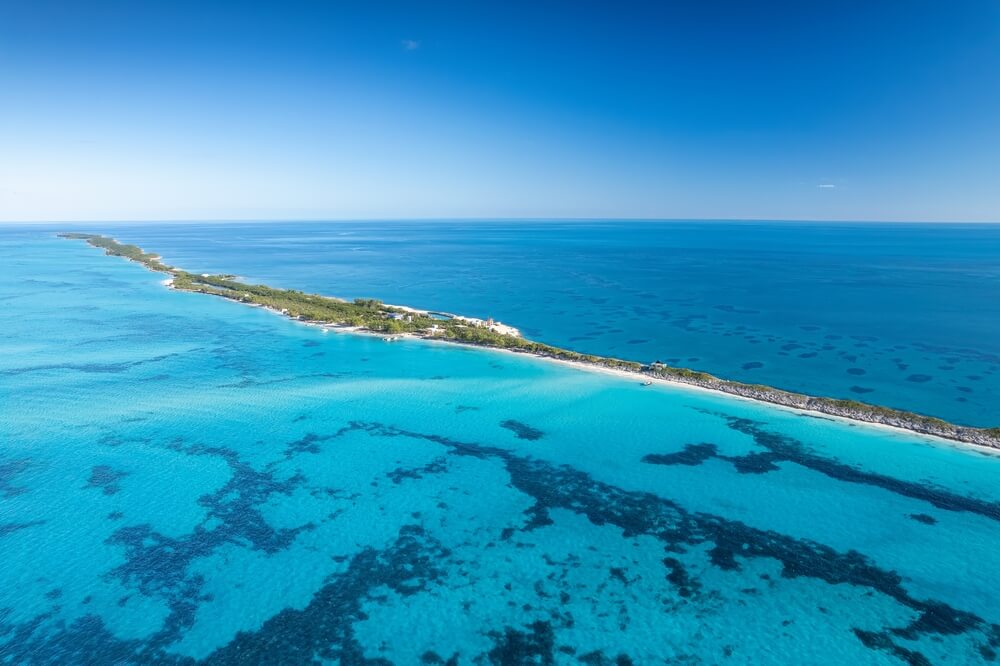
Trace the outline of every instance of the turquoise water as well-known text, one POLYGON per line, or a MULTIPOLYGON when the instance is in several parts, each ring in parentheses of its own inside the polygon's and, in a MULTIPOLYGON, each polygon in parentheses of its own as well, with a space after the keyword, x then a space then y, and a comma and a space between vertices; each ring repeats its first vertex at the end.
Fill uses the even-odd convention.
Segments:
POLYGON ((156 273, 44 233, 9 230, 0 233, 0 652, 6 663, 392 663, 989 664, 1000 650, 1000 459, 970 450, 719 396, 589 372, 504 353, 324 332, 236 303, 163 289, 156 273))
POLYGON ((1000 425, 1000 225, 617 222, 364 222, 350 223, 107 226, 97 229, 160 252, 174 264, 200 272, 232 272, 269 284, 346 297, 377 297, 390 302, 498 319, 519 327, 529 337, 576 350, 646 362, 657 360, 711 372, 719 376, 818 395, 851 398, 937 416, 953 422, 988 427, 1000 425))

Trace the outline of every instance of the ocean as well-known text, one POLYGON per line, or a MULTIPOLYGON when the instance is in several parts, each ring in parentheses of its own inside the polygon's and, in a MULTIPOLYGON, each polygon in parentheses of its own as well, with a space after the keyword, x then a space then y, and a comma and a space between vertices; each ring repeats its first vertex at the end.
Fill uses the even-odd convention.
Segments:
POLYGON ((262 283, 344 297, 376 297, 388 302, 500 320, 520 328, 530 338, 579 351, 645 362, 656 360, 712 373, 727 379, 764 384, 812 395, 854 399, 934 416, 965 425, 1000 427, 1000 225, 628 222, 445 222, 420 222, 108 226, 98 229, 162 254, 170 262, 196 272, 229 272, 262 283))
MULTIPOLYGON (((41 228, 0 227, 0 654, 5 663, 520 664, 969 664, 996 661, 1000 640, 1000 457, 966 447, 681 387, 658 385, 502 352, 330 332, 240 304, 162 287, 162 276, 41 228)), ((976 423, 994 423, 996 286, 996 228, 874 228, 747 226, 561 224, 445 223, 87 227, 162 253, 166 261, 194 271, 226 271, 271 284, 502 319, 547 342, 640 359, 653 356, 729 376, 833 395, 864 383, 870 400, 976 423)))

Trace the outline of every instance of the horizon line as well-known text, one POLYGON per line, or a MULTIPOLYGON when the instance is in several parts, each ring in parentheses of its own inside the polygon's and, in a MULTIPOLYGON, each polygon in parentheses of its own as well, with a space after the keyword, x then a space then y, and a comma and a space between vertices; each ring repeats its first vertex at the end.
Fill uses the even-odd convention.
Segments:
POLYGON ((795 223, 818 224, 909 224, 1000 225, 1000 220, 980 220, 884 219, 780 218, 723 218, 707 217, 703 218, 669 217, 593 217, 571 216, 562 217, 524 216, 513 217, 443 216, 422 216, 418 217, 319 217, 297 218, 293 217, 269 218, 138 218, 88 219, 20 220, 0 220, 0 225, 9 226, 113 224, 261 224, 383 222, 683 222, 706 223, 795 223))

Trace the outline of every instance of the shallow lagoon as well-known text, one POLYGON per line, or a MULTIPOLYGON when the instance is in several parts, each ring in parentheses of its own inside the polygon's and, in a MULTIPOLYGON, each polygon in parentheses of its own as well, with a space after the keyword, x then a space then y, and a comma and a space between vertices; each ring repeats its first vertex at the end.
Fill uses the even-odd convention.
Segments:
POLYGON ((458 663, 651 663, 921 663, 986 663, 1000 648, 1000 508, 996 480, 1000 459, 911 436, 788 412, 725 397, 587 372, 507 354, 412 341, 385 344, 377 338, 327 333, 234 303, 162 289, 158 276, 84 246, 36 233, 0 234, 0 388, 4 403, 0 465, 0 654, 16 662, 140 662, 153 658, 223 662, 458 663))

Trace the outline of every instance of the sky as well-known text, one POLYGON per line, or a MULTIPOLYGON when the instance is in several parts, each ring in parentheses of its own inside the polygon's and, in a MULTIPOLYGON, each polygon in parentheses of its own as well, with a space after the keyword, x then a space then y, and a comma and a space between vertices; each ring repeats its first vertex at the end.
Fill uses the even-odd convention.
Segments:
POLYGON ((450 218, 619 218, 1000 221, 1000 4, 997 0, 769 2, 561 2, 284 0, 280 2, 0 0, 0 221, 107 220, 450 218))

